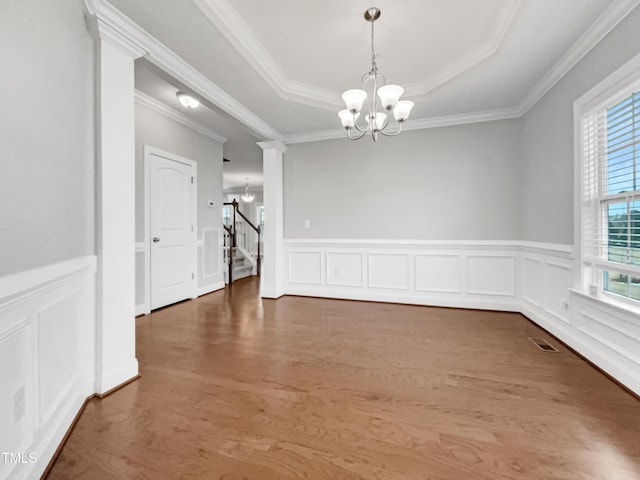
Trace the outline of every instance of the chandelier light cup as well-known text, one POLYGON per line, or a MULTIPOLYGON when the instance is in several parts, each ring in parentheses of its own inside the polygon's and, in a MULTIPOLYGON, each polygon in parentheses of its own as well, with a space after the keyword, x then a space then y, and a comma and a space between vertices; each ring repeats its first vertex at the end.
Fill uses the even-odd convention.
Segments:
POLYGON ((400 99, 404 92, 404 87, 392 84, 386 85, 384 76, 378 72, 378 57, 375 52, 374 43, 374 22, 380 17, 381 13, 377 7, 371 7, 365 11, 365 20, 371 23, 371 70, 362 76, 362 89, 353 89, 347 90, 341 95, 347 109, 337 112, 343 126, 347 132, 348 139, 357 140, 369 133, 374 141, 377 141, 378 135, 393 136, 398 135, 402 130, 403 125, 408 118, 415 103, 400 99), (388 129, 392 111, 396 127, 394 132, 388 129), (360 126, 358 120, 363 109, 363 115, 366 125, 360 126))

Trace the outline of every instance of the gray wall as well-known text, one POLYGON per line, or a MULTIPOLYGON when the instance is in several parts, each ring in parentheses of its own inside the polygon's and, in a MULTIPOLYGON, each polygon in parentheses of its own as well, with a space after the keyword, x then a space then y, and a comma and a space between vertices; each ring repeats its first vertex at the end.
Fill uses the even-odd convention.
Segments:
POLYGON ((540 101, 524 116, 524 161, 522 174, 524 182, 523 202, 525 222, 523 232, 525 240, 567 244, 573 243, 573 177, 574 159, 573 136, 573 102, 627 61, 640 52, 640 7, 636 9, 586 56, 540 101))
POLYGON ((81 0, 54 2, 46 0, 1 1, 0 4, 0 140, 0 276, 94 253, 94 194, 93 43, 85 25, 81 0))
POLYGON ((399 136, 382 138, 375 144, 368 138, 353 142, 346 139, 291 145, 285 154, 284 169, 285 238, 484 240, 517 240, 521 238, 521 222, 520 181, 522 133, 520 119, 406 132, 399 136), (312 228, 304 229, 304 220, 309 220, 312 228))
MULTIPOLYGON (((222 204, 223 200, 222 177, 222 144, 144 106, 136 104, 136 242, 144 242, 144 145, 148 145, 186 158, 197 162, 198 186, 197 184, 198 239, 202 239, 202 229, 209 227, 222 229, 222 204), (207 200, 214 200, 217 205, 213 208, 207 207, 207 200)), ((144 302, 141 296, 143 278, 140 277, 141 267, 137 262, 136 301, 139 305, 144 302)), ((222 273, 214 278, 210 278, 205 282, 202 278, 202 270, 200 262, 198 285, 201 286, 222 281, 223 277, 222 273)))

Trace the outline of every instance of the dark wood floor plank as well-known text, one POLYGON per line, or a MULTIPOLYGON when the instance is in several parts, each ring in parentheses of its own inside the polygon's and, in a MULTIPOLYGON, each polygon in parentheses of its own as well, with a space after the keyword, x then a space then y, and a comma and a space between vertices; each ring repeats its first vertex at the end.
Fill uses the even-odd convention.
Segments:
POLYGON ((231 288, 137 318, 137 353, 143 378, 101 400, 91 400, 51 472, 49 479, 87 478, 238 479, 318 479, 631 480, 640 478, 640 401, 518 314, 290 297, 260 301, 256 279, 244 279, 231 288), (541 352, 527 338, 544 337, 560 350, 558 354, 541 352))

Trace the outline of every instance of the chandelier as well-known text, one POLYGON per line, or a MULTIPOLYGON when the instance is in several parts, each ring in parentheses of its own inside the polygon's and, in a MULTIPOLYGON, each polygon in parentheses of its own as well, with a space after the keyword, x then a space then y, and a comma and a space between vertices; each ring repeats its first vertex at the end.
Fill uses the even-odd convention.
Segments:
POLYGON ((244 192, 240 197, 243 201, 248 203, 253 201, 255 197, 255 193, 249 192, 249 180, 250 179, 246 178, 246 185, 244 191, 244 192))
POLYGON ((365 11, 364 17, 371 25, 371 70, 362 76, 362 88, 348 90, 343 93, 342 97, 347 107, 338 114, 350 140, 359 140, 369 132, 375 142, 379 135, 392 136, 398 135, 402 130, 403 123, 407 120, 414 105, 411 101, 399 100, 404 91, 400 85, 385 85, 385 77, 378 72, 378 63, 379 56, 375 54, 374 43, 374 22, 380 17, 381 13, 379 9, 374 6, 365 11), (358 120, 362 111, 363 103, 368 99, 364 116, 366 124, 358 125, 358 120), (393 127, 388 130, 392 113, 398 127, 393 127), (353 130, 359 132, 353 135, 353 130))

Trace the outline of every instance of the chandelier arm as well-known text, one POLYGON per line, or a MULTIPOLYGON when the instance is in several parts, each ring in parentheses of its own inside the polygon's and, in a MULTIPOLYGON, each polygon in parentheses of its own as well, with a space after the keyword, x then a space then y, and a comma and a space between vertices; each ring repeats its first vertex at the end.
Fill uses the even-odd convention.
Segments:
POLYGON ((386 129, 390 122, 390 118, 392 113, 391 110, 392 109, 386 109, 386 115, 385 121, 383 125, 379 130, 381 132, 386 129))
POLYGON ((353 126, 358 132, 365 133, 368 129, 368 127, 364 129, 358 126, 357 122, 356 115, 357 114, 353 113, 353 126))
POLYGON ((398 122, 399 124, 399 128, 396 132, 388 133, 382 130, 379 130, 379 132, 383 134, 385 136, 395 136, 401 133, 404 122, 398 122))
POLYGON ((360 135, 356 136, 355 137, 351 135, 351 130, 353 129, 347 129, 347 134, 349 139, 352 140, 358 140, 364 137, 367 132, 368 131, 363 131, 358 129, 359 132, 361 132, 360 135))

